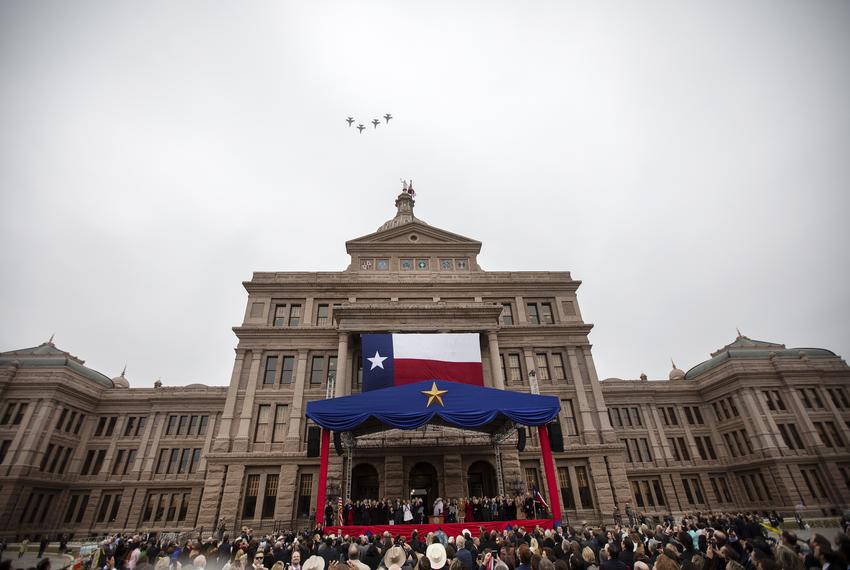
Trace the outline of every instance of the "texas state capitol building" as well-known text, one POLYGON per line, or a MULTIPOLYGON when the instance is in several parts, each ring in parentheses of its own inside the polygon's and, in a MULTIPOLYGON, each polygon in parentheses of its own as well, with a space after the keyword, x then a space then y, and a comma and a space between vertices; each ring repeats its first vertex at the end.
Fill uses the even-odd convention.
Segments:
MULTIPOLYGON (((396 199, 397 214, 374 233, 346 242, 352 263, 341 272, 258 272, 245 285, 248 297, 229 387, 192 385, 131 388, 124 374, 111 380, 52 343, 0 353, 0 535, 70 532, 80 536, 135 529, 165 530, 214 529, 221 520, 228 531, 247 525, 258 531, 305 525, 314 509, 318 478, 318 428, 305 421, 305 402, 359 391, 362 371, 359 332, 477 332, 480 336, 485 385, 522 392, 535 389, 561 398, 560 426, 566 450, 554 453, 563 511, 570 521, 608 522, 615 505, 654 515, 704 509, 773 509, 790 512, 801 502, 810 515, 830 514, 850 505, 850 369, 840 357, 826 349, 794 348, 740 336, 685 373, 674 367, 666 381, 599 379, 576 294, 580 284, 567 272, 487 272, 476 261, 482 243, 429 225, 413 215, 413 197, 404 192, 396 199)), ((356 439, 350 473, 345 456, 331 455, 328 497, 349 491, 353 498, 492 495, 499 491, 499 472, 492 442, 483 434, 429 426, 410 432, 390 431, 356 439)), ((546 493, 537 435, 530 432, 525 450, 518 452, 515 435, 500 446, 502 489, 523 493, 535 484, 546 493)))

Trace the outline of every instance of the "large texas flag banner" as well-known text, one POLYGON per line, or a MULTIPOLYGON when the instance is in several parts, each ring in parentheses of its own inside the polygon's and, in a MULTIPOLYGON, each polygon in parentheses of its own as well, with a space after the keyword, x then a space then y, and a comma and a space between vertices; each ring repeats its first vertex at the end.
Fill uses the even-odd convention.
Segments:
POLYGON ((433 379, 459 382, 483 386, 483 376, 481 360, 479 335, 475 333, 446 333, 442 334, 361 334, 363 368, 363 390, 367 391, 433 379))

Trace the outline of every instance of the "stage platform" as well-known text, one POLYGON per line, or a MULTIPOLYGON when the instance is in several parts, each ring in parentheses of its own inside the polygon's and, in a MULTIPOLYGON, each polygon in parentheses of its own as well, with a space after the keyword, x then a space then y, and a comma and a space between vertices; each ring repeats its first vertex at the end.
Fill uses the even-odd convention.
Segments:
POLYGON ((459 536, 463 530, 467 530, 475 537, 479 536, 481 526, 488 532, 495 530, 500 532, 509 527, 514 530, 523 526, 528 533, 537 526, 546 529, 553 528, 554 519, 538 519, 532 520, 497 521, 456 523, 429 524, 377 525, 326 526, 323 532, 343 536, 359 536, 369 533, 373 535, 388 532, 394 537, 398 535, 408 538, 415 529, 422 538, 429 532, 434 532, 440 528, 448 536, 459 536))

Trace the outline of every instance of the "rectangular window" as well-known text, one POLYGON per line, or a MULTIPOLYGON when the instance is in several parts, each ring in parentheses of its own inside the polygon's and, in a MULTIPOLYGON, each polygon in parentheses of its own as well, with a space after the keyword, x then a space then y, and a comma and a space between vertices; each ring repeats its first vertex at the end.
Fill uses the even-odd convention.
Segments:
POLYGON ((94 459, 94 449, 89 449, 86 453, 86 457, 83 461, 83 465, 80 471, 80 475, 88 475, 91 468, 91 464, 94 459))
POLYGON ((299 517, 304 518, 309 517, 310 513, 310 507, 312 491, 312 474, 301 474, 299 484, 298 508, 297 512, 299 517))
POLYGON ((531 324, 540 324, 540 321, 537 304, 535 303, 527 303, 527 312, 528 322, 531 324))
POLYGON ((8 452, 11 442, 11 440, 2 440, 0 443, 0 463, 1 465, 4 461, 8 452))
POLYGON ((593 502, 586 466, 576 466, 575 468, 580 499, 583 509, 593 509, 593 502))
POLYGON ((256 511, 256 506, 258 495, 260 474, 252 474, 247 477, 245 496, 243 507, 243 517, 247 519, 253 519, 256 511))
POLYGON ((546 353, 537 353, 536 356, 538 379, 541 381, 547 381, 550 379, 548 365, 548 361, 546 353))
POLYGON ((201 452, 201 448, 193 448, 192 453, 191 461, 189 467, 189 473, 195 473, 197 470, 200 462, 201 452))
POLYGON ((64 449, 63 457, 57 469, 57 474, 64 474, 72 451, 70 447, 64 449))
POLYGON ((510 303, 502 303, 501 324, 507 326, 513 326, 514 322, 512 311, 512 307, 510 303))
POLYGON ((525 468, 526 483, 526 487, 528 492, 532 492, 535 488, 543 492, 543 489, 540 488, 538 473, 537 469, 533 468, 525 468))
POLYGON ((55 427, 56 430, 61 430, 67 414, 68 413, 68 409, 67 408, 63 408, 60 414, 59 418, 55 427))
POLYGON ((278 356, 267 356, 263 384, 275 384, 277 368, 278 356))
POLYGON ((114 416, 109 418, 106 429, 104 433, 105 437, 111 437, 113 434, 115 426, 118 418, 114 416))
POLYGON ((281 384, 291 384, 293 379, 293 375, 295 359, 293 356, 283 356, 283 362, 281 380, 281 384))
POLYGON ((180 436, 184 436, 188 434, 188 416, 182 415, 179 418, 178 428, 177 435, 180 436))
POLYGON ((329 323, 329 304, 319 304, 317 310, 317 326, 327 326, 329 323))
POLYGON ((123 468, 121 474, 125 476, 134 465, 137 449, 130 449, 127 454, 125 464, 124 462, 123 468))
POLYGON ((521 382, 521 368, 519 355, 514 353, 508 354, 508 380, 511 382, 521 382))
POLYGON ((271 406, 266 404, 258 407, 257 421, 255 429, 254 442, 260 443, 264 443, 268 441, 268 437, 271 406))
POLYGON ((28 405, 27 403, 19 403, 16 413, 12 422, 12 425, 19 425, 21 424, 28 405))
POLYGON ((176 433, 177 419, 176 415, 169 416, 166 428, 165 435, 173 435, 176 433))
POLYGON ((117 518, 121 500, 121 494, 116 494, 112 496, 112 503, 110 512, 108 517, 107 522, 114 522, 117 518))
POLYGON ((287 305, 276 305, 274 315, 273 326, 278 327, 282 327, 286 325, 287 305))
POLYGON ((169 497, 166 517, 166 521, 171 521, 175 519, 177 512, 177 496, 175 493, 171 493, 169 497))
POLYGON ((170 449, 170 455, 168 469, 167 473, 172 474, 177 473, 179 462, 180 449, 176 448, 170 449))
POLYGON ((100 523, 105 521, 108 510, 110 500, 111 496, 107 494, 101 496, 99 505, 97 511, 96 522, 100 523))
POLYGON ((164 448, 160 450, 156 468, 156 473, 159 474, 165 473, 167 466, 167 461, 169 450, 170 449, 164 448))
POLYGON ((64 523, 70 523, 76 511, 77 503, 79 499, 79 495, 71 495, 64 519, 64 523))
POLYGON ((286 419, 287 405, 277 405, 275 411, 275 415, 272 442, 281 442, 285 441, 286 433, 286 419))
POLYGON ((192 436, 196 435, 199 423, 199 416, 193 414, 190 418, 188 433, 192 436))
POLYGON ((324 378, 324 356, 313 356, 312 360, 310 380, 310 384, 321 384, 324 378))
POLYGON ((136 418, 132 416, 128 416, 123 435, 126 437, 131 437, 132 433, 135 428, 136 418))
POLYGON ((542 322, 545 324, 554 324, 554 321, 551 303, 541 303, 540 306, 542 322))
POLYGON ((54 444, 49 444, 45 452, 40 465, 40 469, 42 472, 46 470, 47 465, 54 448, 54 444))
POLYGON ((575 509, 575 504, 571 482, 568 471, 568 468, 564 467, 558 467, 558 478, 561 498, 565 509, 575 509))
POLYGON ((77 416, 77 412, 72 410, 63 429, 63 431, 67 432, 71 431, 74 425, 74 422, 77 416))
POLYGON ((189 468, 189 464, 191 456, 191 449, 187 448, 181 450, 179 466, 177 472, 180 474, 188 472, 189 468))
POLYGON ((118 449, 113 463, 112 470, 112 475, 117 475, 121 468, 121 464, 124 459, 125 449, 118 449))
POLYGON ((301 312, 301 305, 297 304, 290 305, 289 318, 289 327, 295 327, 300 324, 301 312))
POLYGON ((177 520, 182 521, 186 519, 187 514, 190 495, 189 493, 183 493, 181 499, 180 507, 177 520))
POLYGON ((555 381, 566 379, 566 375, 565 371, 563 358, 561 354, 555 353, 551 355, 552 357, 552 361, 554 376, 555 381))
POLYGON ((200 436, 206 434, 207 426, 210 418, 206 415, 200 416, 200 417, 198 429, 198 435, 200 436))
POLYGON ((648 440, 645 438, 638 439, 639 443, 640 451, 643 462, 652 462, 652 455, 648 444, 648 440))
POLYGON ((105 417, 100 417, 95 430, 94 437, 99 437, 103 435, 106 424, 107 418, 105 417))
POLYGON ((577 421, 575 417, 572 400, 561 400, 561 407, 564 414, 564 422, 566 430, 565 431, 567 436, 578 436, 577 421))
POLYGON ((266 476, 266 482, 262 510, 262 518, 272 518, 274 515, 278 485, 278 474, 270 474, 266 476))

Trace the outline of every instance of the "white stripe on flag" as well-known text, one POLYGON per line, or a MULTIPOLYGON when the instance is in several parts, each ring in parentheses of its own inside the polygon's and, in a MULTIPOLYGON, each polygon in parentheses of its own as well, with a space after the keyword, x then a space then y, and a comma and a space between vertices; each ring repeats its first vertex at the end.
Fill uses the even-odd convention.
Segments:
POLYGON ((443 334, 392 334, 394 359, 409 359, 436 360, 448 362, 481 362, 479 334, 475 333, 447 333, 443 334))

